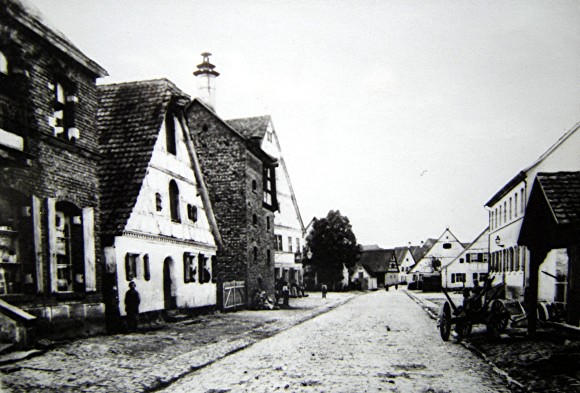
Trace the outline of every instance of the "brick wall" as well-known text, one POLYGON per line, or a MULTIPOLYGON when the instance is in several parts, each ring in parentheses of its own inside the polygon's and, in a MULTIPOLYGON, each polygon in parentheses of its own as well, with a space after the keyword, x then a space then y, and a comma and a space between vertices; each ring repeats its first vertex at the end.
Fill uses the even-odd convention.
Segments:
MULTIPOLYGON (((1 149, 0 168, 0 182, 5 187, 15 189, 28 196, 35 196, 43 200, 41 215, 42 228, 43 278, 45 293, 37 296, 32 293, 10 300, 14 303, 29 306, 37 304, 55 304, 68 301, 93 303, 103 300, 100 291, 102 278, 100 237, 95 236, 97 293, 68 294, 50 295, 49 283, 47 215, 44 202, 46 198, 53 198, 57 201, 68 201, 80 208, 93 207, 95 216, 95 233, 99 234, 99 205, 97 168, 99 160, 97 152, 98 136, 94 127, 97 101, 95 81, 96 75, 70 58, 67 54, 57 49, 3 13, 0 17, 0 23, 8 28, 0 30, 0 49, 7 55, 9 63, 18 65, 23 72, 9 75, 11 85, 9 91, 0 91, 0 95, 10 102, 10 106, 25 114, 18 117, 26 119, 24 127, 20 124, 4 124, 4 129, 24 137, 24 152, 17 152, 1 149), (79 99, 74 106, 75 127, 80 130, 80 138, 74 142, 55 138, 48 118, 53 115, 53 93, 49 85, 57 78, 68 81, 72 93, 79 99)), ((27 253, 27 257, 34 258, 34 253, 27 253)), ((23 261, 34 265, 35 261, 23 261)))
POLYGON ((218 252, 216 277, 221 281, 242 280, 247 282, 248 294, 251 295, 261 281, 262 288, 271 294, 274 287, 274 249, 273 214, 262 206, 262 162, 248 151, 245 140, 230 129, 224 122, 198 102, 194 101, 188 109, 187 119, 194 141, 218 225, 225 247, 218 252), (268 248, 271 253, 271 262, 267 263, 266 257, 268 248), (257 261, 254 261, 254 247, 257 247, 257 261), (271 225, 267 229, 267 217, 269 217, 271 225), (256 214, 256 226, 252 219, 256 214), (254 191, 252 181, 257 183, 254 191))

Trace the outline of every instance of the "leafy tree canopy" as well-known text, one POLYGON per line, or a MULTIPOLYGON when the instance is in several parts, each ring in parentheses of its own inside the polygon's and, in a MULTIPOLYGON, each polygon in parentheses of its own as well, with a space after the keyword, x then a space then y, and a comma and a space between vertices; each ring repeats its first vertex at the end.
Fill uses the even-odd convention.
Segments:
POLYGON ((360 255, 362 247, 358 244, 349 220, 346 216, 342 216, 338 210, 335 211, 331 210, 325 218, 315 220, 311 231, 307 237, 307 244, 309 249, 312 253, 311 263, 315 266, 318 273, 319 282, 335 283, 343 280, 343 265, 348 268, 353 267, 360 255))

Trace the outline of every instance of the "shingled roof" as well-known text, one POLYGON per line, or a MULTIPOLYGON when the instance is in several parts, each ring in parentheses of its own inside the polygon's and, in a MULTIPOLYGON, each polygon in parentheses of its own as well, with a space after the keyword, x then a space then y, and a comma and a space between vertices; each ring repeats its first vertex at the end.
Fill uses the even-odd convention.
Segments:
POLYGON ((537 173, 537 180, 550 207, 556 223, 560 225, 578 223, 580 222, 580 172, 556 172, 554 173, 537 173))
POLYGON ((381 273, 385 273, 389 270, 390 262, 394 260, 395 250, 391 249, 380 249, 378 250, 369 250, 361 252, 360 262, 362 266, 366 269, 369 274, 374 275, 381 273))
POLYGON ((170 103, 180 100, 189 101, 189 97, 167 79, 159 79, 98 86, 99 105, 97 115, 97 127, 100 134, 100 150, 104 157, 102 162, 100 174, 101 187, 102 231, 103 235, 108 236, 121 234, 135 204, 145 176, 164 117, 170 103))
POLYGON ((226 122, 233 128, 239 132, 245 137, 250 139, 257 138, 263 139, 269 125, 271 121, 271 117, 268 115, 263 116, 242 118, 227 120, 226 122))

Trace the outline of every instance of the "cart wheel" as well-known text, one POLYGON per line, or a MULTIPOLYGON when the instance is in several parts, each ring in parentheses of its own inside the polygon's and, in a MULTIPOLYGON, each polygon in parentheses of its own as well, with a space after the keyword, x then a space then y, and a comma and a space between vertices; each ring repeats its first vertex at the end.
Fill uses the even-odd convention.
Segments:
POLYGON ((448 341, 450 336, 451 328, 451 308, 448 302, 445 302, 440 310, 439 317, 439 328, 441 337, 444 341, 448 341))
POLYGON ((490 308, 490 324, 493 325, 493 329, 497 332, 501 332, 506 329, 509 321, 509 313, 505 305, 502 301, 498 299, 493 301, 490 308))

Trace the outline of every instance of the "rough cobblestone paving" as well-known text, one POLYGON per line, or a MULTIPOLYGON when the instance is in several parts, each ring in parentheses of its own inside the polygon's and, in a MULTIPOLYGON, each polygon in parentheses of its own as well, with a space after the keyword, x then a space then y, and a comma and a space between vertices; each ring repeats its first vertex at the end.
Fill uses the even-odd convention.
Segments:
POLYGON ((349 300, 356 295, 349 293, 338 293, 324 301, 315 295, 305 298, 291 300, 292 309, 268 311, 243 311, 232 313, 206 315, 178 323, 166 324, 152 328, 143 325, 139 334, 102 336, 78 340, 62 345, 39 356, 0 367, 0 392, 141 392, 157 388, 196 369, 260 340, 326 311, 349 300))
POLYGON ((491 367, 462 346, 441 340, 432 320, 410 298, 400 291, 377 291, 356 298, 352 301, 332 311, 315 318, 192 373, 166 388, 166 392, 378 392, 380 391, 426 393, 474 392, 510 392, 500 377, 492 371, 491 367))

